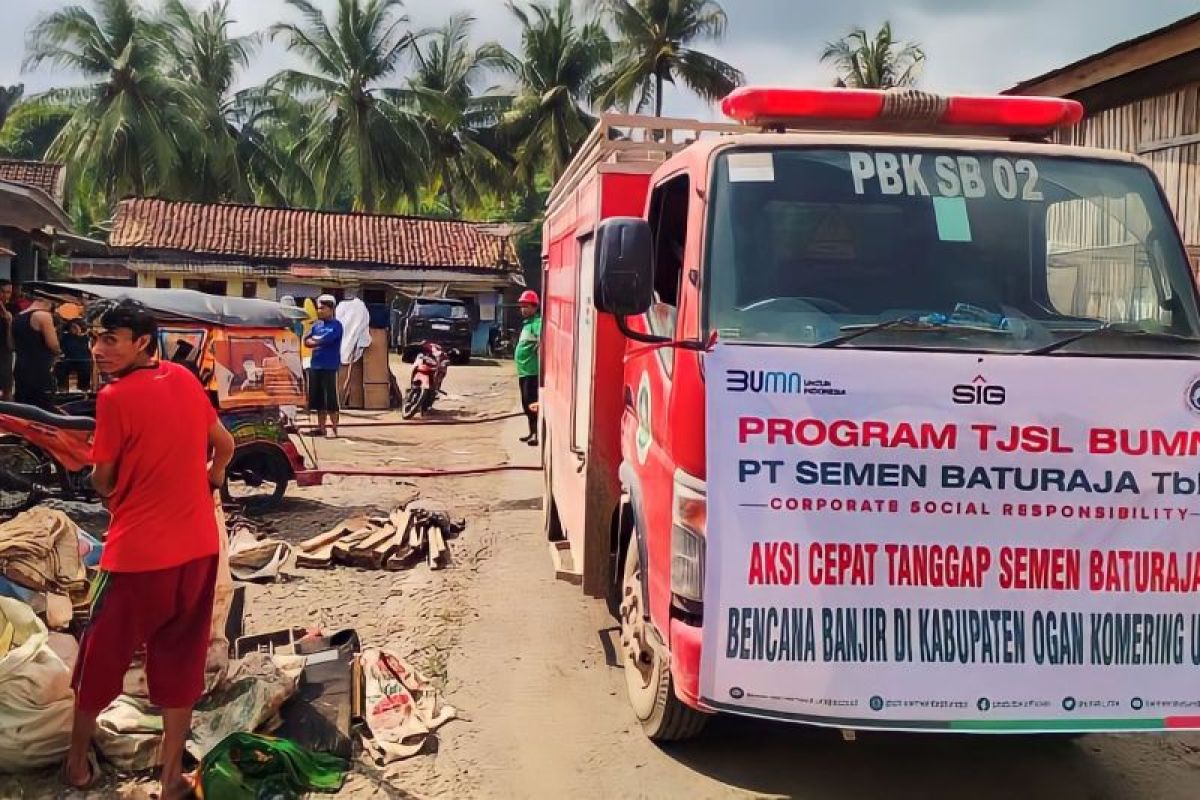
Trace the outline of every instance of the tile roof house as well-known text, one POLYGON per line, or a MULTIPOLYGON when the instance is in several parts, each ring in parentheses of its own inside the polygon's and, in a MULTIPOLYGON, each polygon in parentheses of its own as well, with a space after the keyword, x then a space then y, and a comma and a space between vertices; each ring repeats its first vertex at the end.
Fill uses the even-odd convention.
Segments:
MULTIPOLYGON (((71 267, 74 280, 127 283, 149 288, 190 288, 218 295, 277 299, 287 294, 299 299, 329 293, 339 296, 356 294, 369 304, 396 306, 406 297, 433 296, 465 300, 474 321, 491 323, 504 299, 522 287, 524 279, 511 232, 496 224, 376 214, 347 213, 229 204, 205 204, 136 197, 118 203, 106 253, 100 257, 72 256, 71 267)), ((479 325, 482 346, 486 347, 486 327, 479 325)))
POLYGON ((116 213, 109 246, 137 251, 173 251, 206 258, 239 258, 266 265, 278 265, 298 262, 360 267, 367 269, 393 268, 440 269, 505 273, 518 267, 511 241, 490 231, 491 225, 463 221, 233 205, 182 203, 140 198, 121 201, 116 213))
POLYGON ((58 238, 70 235, 71 222, 63 208, 64 171, 62 165, 35 161, 0 159, 0 280, 23 282, 46 278, 49 273, 51 253, 58 238))
POLYGON ((61 206, 64 200, 64 186, 65 172, 64 165, 56 163, 13 159, 0 159, 0 181, 23 184, 41 190, 61 206))
MULTIPOLYGON (((419 294, 504 290, 522 282, 519 261, 512 239, 493 225, 465 221, 226 204, 205 204, 136 197, 119 202, 108 243, 112 257, 132 280, 145 287, 190 286, 214 293, 264 297, 311 292, 317 288, 338 291, 367 287, 375 290, 419 294)), ((112 266, 77 258, 73 263, 76 278, 111 278, 112 266)))

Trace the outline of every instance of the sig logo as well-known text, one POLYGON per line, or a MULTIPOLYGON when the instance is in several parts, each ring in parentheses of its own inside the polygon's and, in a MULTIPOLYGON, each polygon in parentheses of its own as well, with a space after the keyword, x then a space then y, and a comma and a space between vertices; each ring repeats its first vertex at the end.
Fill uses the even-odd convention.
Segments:
POLYGON ((799 372, 753 370, 726 370, 726 391, 733 393, 776 394, 804 394, 804 380, 799 372))
POLYGON ((970 384, 960 384, 953 387, 952 392, 952 400, 956 405, 983 406, 1000 406, 1005 404, 1007 400, 1007 392, 1003 386, 989 384, 983 376, 979 375, 970 384))
POLYGON ((739 687, 732 687, 729 691, 730 697, 735 700, 740 700, 745 697, 745 693, 743 689, 739 687))
POLYGON ((1186 392, 1186 403, 1188 408, 1194 413, 1200 414, 1200 377, 1190 383, 1186 392))

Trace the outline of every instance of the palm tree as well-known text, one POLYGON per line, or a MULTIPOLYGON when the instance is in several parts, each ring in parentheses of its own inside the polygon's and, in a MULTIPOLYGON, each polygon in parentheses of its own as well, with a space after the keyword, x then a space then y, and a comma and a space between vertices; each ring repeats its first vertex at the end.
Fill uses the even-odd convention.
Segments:
POLYGON ((255 154, 253 147, 247 147, 239 125, 246 117, 247 93, 234 93, 233 88, 239 71, 246 68, 259 43, 258 36, 234 37, 229 31, 234 22, 229 15, 229 0, 215 0, 203 10, 194 10, 181 0, 165 0, 162 19, 163 42, 171 56, 173 74, 191 87, 204 112, 197 122, 199 140, 190 144, 183 153, 184 169, 188 176, 188 199, 205 202, 224 200, 251 201, 256 194, 252 185, 256 177, 272 186, 266 191, 270 194, 274 183, 269 176, 255 175, 251 169, 255 154))
POLYGON ((281 23, 272 27, 272 36, 282 38, 291 50, 308 61, 310 70, 282 70, 272 79, 271 86, 310 104, 311 120, 293 153, 310 173, 325 205, 337 200, 342 189, 348 187, 353 208, 372 212, 393 207, 401 197, 415 197, 423 181, 426 146, 421 122, 413 112, 414 99, 410 91, 382 88, 382 84, 395 76, 407 51, 413 46, 414 36, 406 30, 408 18, 396 12, 402 0, 339 0, 332 23, 310 0, 286 0, 304 19, 303 24, 281 23))
POLYGON ((501 115, 511 104, 511 98, 494 93, 480 94, 478 89, 486 69, 494 60, 495 46, 470 47, 470 32, 475 20, 468 15, 453 15, 446 24, 414 48, 417 66, 409 82, 423 116, 430 153, 430 176, 434 194, 444 196, 449 214, 458 217, 463 203, 478 209, 486 192, 501 189, 506 182, 505 168, 496 152, 493 130, 501 115))
POLYGON ((596 0, 597 5, 616 30, 614 61, 603 82, 599 102, 602 107, 618 105, 641 111, 653 101, 656 116, 662 116, 665 84, 680 81, 703 99, 714 102, 723 98, 744 82, 743 73, 723 61, 688 46, 699 40, 719 40, 724 34, 728 18, 717 0, 596 0))
POLYGON ((6 87, 0 87, 0 130, 3 130, 7 119, 9 115, 20 102, 24 95, 25 86, 22 84, 6 87))
POLYGON ((495 53, 498 67, 516 78, 517 92, 513 106, 501 124, 501 135, 514 149, 518 179, 530 185, 540 170, 545 170, 552 179, 561 175, 578 147, 588 135, 595 120, 582 106, 595 100, 599 72, 611 59, 612 45, 601 24, 593 19, 577 24, 571 0, 558 0, 556 5, 536 1, 524 8, 509 0, 509 8, 522 27, 522 43, 520 56, 497 48, 495 53))
POLYGON ((32 99, 17 104, 8 115, 0 134, 0 155, 12 158, 39 160, 44 158, 48 149, 73 114, 73 110, 66 106, 49 102, 43 99, 32 99))
POLYGON ((47 157, 68 164, 68 179, 74 186, 85 176, 109 202, 126 194, 160 193, 170 197, 180 185, 180 142, 194 136, 198 107, 186 84, 164 71, 164 52, 153 26, 142 14, 135 0, 93 0, 95 15, 82 6, 68 6, 44 16, 30 30, 25 67, 34 68, 47 63, 79 73, 92 82, 84 87, 47 92, 46 100, 69 104, 75 112, 51 145, 47 157))
POLYGON ((919 70, 926 57, 920 45, 914 42, 902 43, 894 41, 890 22, 885 22, 873 38, 862 28, 857 26, 844 38, 826 44, 821 56, 822 63, 833 63, 839 73, 838 86, 862 89, 887 89, 914 85, 919 70))

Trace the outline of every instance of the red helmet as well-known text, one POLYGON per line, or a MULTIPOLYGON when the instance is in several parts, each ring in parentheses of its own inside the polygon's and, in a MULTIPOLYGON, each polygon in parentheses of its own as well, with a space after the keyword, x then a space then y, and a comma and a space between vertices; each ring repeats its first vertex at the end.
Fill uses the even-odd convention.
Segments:
POLYGON ((538 294, 532 290, 526 290, 519 296, 518 305, 531 305, 536 306, 540 305, 538 294))

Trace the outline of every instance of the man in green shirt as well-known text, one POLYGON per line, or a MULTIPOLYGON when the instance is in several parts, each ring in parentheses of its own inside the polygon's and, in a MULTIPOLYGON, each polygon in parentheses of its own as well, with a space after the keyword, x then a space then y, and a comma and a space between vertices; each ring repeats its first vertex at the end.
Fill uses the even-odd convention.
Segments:
POLYGON ((539 298, 535 291, 527 290, 519 297, 518 306, 524 322, 514 353, 514 357, 519 384, 522 406, 527 417, 529 426, 529 435, 520 439, 533 447, 539 444, 537 432, 538 412, 537 408, 539 389, 539 351, 542 328, 542 318, 539 311, 539 298))

